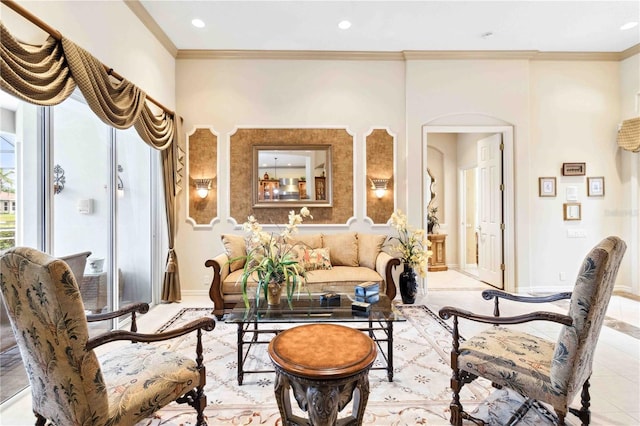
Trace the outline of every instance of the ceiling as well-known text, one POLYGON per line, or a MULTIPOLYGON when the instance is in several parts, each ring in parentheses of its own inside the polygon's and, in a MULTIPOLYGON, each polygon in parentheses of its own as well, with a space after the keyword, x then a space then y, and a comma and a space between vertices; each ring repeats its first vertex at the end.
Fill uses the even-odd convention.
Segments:
POLYGON ((178 50, 291 50, 399 52, 404 51, 442 51, 531 50, 545 52, 621 52, 640 43, 640 26, 623 31, 619 27, 630 21, 640 22, 640 0, 576 1, 461 1, 451 0, 429 1, 280 1, 138 0, 178 50), (352 27, 346 30, 339 29, 337 23, 345 19, 351 21, 352 27), (205 22, 205 28, 196 28, 190 23, 196 17, 205 22))

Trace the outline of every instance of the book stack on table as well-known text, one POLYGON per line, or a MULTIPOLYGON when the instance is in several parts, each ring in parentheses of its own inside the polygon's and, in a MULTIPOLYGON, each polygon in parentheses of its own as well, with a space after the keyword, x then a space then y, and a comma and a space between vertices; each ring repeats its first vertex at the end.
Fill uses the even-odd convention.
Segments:
POLYGON ((355 289, 355 300, 359 302, 372 303, 376 303, 379 299, 379 292, 380 284, 377 282, 370 281, 372 282, 366 282, 356 286, 355 289))

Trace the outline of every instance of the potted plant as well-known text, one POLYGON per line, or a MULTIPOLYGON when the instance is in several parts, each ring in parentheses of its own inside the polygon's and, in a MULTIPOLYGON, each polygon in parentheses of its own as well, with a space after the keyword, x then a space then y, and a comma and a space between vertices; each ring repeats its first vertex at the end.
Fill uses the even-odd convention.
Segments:
POLYGON ((406 214, 405 216, 400 209, 391 215, 390 224, 397 232, 399 236, 389 237, 387 242, 391 244, 391 249, 400 258, 403 263, 404 269, 400 276, 400 291, 403 303, 411 304, 414 303, 417 292, 416 271, 422 277, 426 276, 428 264, 428 260, 432 253, 429 249, 431 242, 426 239, 426 235, 423 229, 413 229, 408 226, 406 214))
POLYGON ((439 226, 439 221, 437 216, 438 206, 434 207, 428 208, 427 223, 427 228, 428 234, 432 234, 435 228, 439 226))
MULTIPOLYGON (((303 207, 297 215, 293 210, 288 214, 289 221, 284 230, 278 235, 263 231, 261 226, 254 216, 250 216, 243 225, 243 229, 249 233, 249 249, 246 255, 240 258, 244 258, 245 263, 243 272, 241 276, 242 293, 245 306, 249 308, 248 284, 251 277, 257 281, 255 298, 257 302, 263 295, 270 306, 280 304, 281 293, 285 292, 290 307, 295 291, 299 292, 306 281, 306 272, 297 259, 292 245, 289 244, 290 236, 297 232, 297 227, 305 217, 313 218, 307 208, 303 207)), ((228 261, 232 262, 239 259, 235 258, 228 261)))

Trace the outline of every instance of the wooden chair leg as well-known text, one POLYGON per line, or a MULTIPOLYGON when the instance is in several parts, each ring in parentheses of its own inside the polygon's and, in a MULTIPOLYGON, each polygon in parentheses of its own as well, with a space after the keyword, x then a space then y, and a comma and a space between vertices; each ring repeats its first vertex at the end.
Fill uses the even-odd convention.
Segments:
POLYGON ((46 423, 46 418, 45 418, 38 413, 36 412, 34 412, 34 413, 36 417, 36 421, 35 425, 38 426, 44 426, 46 423))
POLYGON ((555 410, 555 412, 558 418, 558 426, 565 426, 566 424, 565 422, 566 412, 555 410))
POLYGON ((581 395, 581 409, 579 410, 571 408, 569 409, 571 413, 577 416, 580 420, 582 426, 588 426, 590 423, 590 395, 589 391, 590 385, 589 379, 587 379, 583 385, 581 395))
POLYGON ((455 368, 453 371, 450 383, 452 391, 452 400, 450 404, 450 424, 454 426, 462 426, 462 419, 463 408, 460 402, 460 398, 459 393, 464 383, 461 379, 459 369, 455 368))

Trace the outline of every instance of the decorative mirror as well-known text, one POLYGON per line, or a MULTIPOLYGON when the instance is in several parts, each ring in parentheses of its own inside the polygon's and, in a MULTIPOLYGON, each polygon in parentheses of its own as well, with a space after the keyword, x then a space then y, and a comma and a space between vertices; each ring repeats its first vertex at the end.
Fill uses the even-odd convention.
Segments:
POLYGON ((284 145, 280 146, 253 146, 253 207, 313 206, 318 207, 332 207, 331 152, 331 145, 303 145, 297 146, 284 145))

